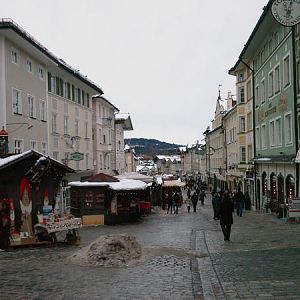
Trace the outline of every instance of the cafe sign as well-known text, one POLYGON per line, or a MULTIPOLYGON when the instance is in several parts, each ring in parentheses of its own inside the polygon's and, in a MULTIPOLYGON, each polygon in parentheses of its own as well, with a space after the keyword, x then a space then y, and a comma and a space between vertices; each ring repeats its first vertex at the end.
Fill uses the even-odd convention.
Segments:
POLYGON ((84 158, 84 154, 79 152, 73 152, 75 153, 71 153, 70 156, 70 160, 77 161, 83 160, 84 158))

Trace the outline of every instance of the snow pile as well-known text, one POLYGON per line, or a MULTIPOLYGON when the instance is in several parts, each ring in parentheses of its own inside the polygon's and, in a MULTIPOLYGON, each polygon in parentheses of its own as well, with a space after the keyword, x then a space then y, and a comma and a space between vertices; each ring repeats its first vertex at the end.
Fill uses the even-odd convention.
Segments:
POLYGON ((93 242, 88 246, 81 249, 70 257, 70 260, 74 263, 81 265, 90 266, 119 267, 127 265, 130 261, 139 259, 141 257, 142 251, 141 245, 137 242, 135 236, 123 235, 107 235, 99 238, 93 242))

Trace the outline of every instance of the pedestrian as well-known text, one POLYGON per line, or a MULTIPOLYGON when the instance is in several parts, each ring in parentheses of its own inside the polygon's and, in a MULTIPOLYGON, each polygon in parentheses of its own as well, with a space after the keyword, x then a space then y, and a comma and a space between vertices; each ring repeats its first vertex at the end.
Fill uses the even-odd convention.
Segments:
POLYGON ((191 201, 190 197, 189 199, 188 197, 185 201, 185 202, 187 209, 188 213, 190 213, 191 201))
POLYGON ((238 216, 242 217, 244 207, 245 203, 245 197, 243 193, 240 188, 239 188, 237 193, 234 195, 233 199, 235 203, 236 207, 236 212, 238 216))
POLYGON ((195 189, 198 196, 199 196, 200 192, 200 189, 198 185, 197 184, 195 189))
POLYGON ((202 190, 199 195, 199 198, 201 202, 201 205, 204 205, 204 199, 206 196, 205 191, 202 190))
POLYGON ((178 208, 180 197, 179 193, 176 191, 173 196, 173 204, 174 214, 178 214, 178 208))
POLYGON ((233 223, 233 219, 232 212, 234 211, 234 207, 233 202, 230 197, 229 195, 229 191, 225 190, 223 194, 221 203, 220 208, 220 223, 224 237, 224 241, 230 241, 231 227, 233 223))
POLYGON ((216 193, 213 193, 212 202, 214 214, 213 219, 215 220, 219 220, 220 210, 221 202, 221 198, 219 193, 218 192, 214 192, 216 193))
POLYGON ((187 196, 189 200, 191 196, 191 190, 189 186, 187 190, 187 196))
POLYGON ((168 205, 167 210, 167 214, 168 214, 170 210, 170 214, 172 214, 172 208, 173 210, 172 205, 172 200, 173 202, 172 198, 172 194, 170 193, 168 194, 167 195, 167 205, 168 205))
POLYGON ((194 192, 191 198, 192 203, 193 205, 193 209, 195 213, 196 211, 196 210, 198 199, 198 194, 197 196, 196 192, 194 192))

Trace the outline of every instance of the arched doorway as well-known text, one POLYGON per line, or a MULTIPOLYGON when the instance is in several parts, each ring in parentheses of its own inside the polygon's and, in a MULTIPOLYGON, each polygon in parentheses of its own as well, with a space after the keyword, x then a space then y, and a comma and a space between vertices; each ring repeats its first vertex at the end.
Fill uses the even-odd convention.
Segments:
POLYGON ((277 200, 277 179, 275 173, 271 173, 270 178, 270 199, 275 200, 277 200))
POLYGON ((283 204, 284 202, 284 178, 281 173, 278 176, 277 180, 278 186, 278 202, 279 204, 283 204))
POLYGON ((287 201, 292 198, 295 197, 295 180, 293 176, 292 175, 288 175, 286 178, 286 197, 287 201))

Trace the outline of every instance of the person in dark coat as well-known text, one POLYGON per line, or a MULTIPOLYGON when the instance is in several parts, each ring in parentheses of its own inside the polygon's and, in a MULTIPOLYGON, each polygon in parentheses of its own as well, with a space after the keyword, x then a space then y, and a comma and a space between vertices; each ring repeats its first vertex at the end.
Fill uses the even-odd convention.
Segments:
POLYGON ((191 198, 191 199, 193 206, 194 212, 196 212, 196 209, 198 200, 198 196, 196 192, 194 192, 191 198))
POLYGON ((173 204, 174 214, 178 214, 178 208, 180 197, 178 192, 176 191, 173 196, 173 204))
POLYGON ((167 205, 168 205, 167 209, 167 213, 169 213, 169 210, 172 215, 173 205, 172 201, 173 203, 172 195, 170 192, 169 195, 168 193, 166 197, 167 201, 167 205))
POLYGON ((234 195, 233 199, 236 205, 236 212, 238 216, 242 217, 243 211, 245 204, 245 197, 242 191, 240 190, 242 189, 238 189, 238 192, 234 195))
POLYGON ((224 241, 229 241, 230 239, 231 227, 233 223, 233 218, 232 214, 234 210, 234 205, 229 195, 229 191, 227 189, 223 194, 221 203, 220 208, 220 223, 224 237, 224 241))
POLYGON ((220 210, 221 202, 221 198, 219 193, 217 192, 216 191, 213 195, 212 202, 214 214, 213 219, 215 220, 219 220, 220 210))

